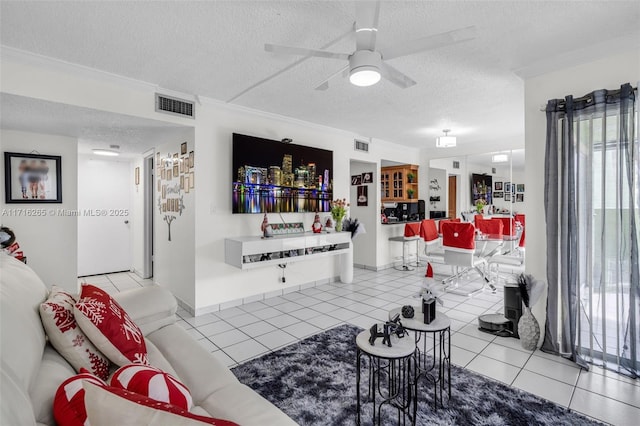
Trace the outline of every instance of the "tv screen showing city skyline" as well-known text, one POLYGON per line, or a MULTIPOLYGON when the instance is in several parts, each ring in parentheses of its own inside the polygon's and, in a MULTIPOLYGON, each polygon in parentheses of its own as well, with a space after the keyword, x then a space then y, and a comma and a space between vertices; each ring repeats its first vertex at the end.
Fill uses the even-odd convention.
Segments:
POLYGON ((233 188, 232 209, 233 213, 323 212, 330 211, 330 204, 332 200, 333 180, 333 152, 327 150, 273 140, 233 133, 232 176, 233 188))

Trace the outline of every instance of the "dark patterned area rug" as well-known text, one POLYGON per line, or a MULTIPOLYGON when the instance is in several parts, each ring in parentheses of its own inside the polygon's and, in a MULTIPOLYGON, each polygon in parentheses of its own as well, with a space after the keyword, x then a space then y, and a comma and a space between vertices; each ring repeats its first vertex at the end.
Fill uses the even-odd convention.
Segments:
MULTIPOLYGON (((362 329, 349 325, 342 325, 241 365, 232 370, 241 382, 255 390, 301 425, 354 425, 356 417, 356 360, 355 337, 362 329)), ((447 408, 433 409, 433 389, 422 380, 416 425, 601 425, 579 414, 533 395, 516 389, 453 365, 451 369, 452 396, 447 408)), ((396 424, 397 411, 383 413, 383 424, 396 424)), ((371 404, 366 404, 362 412, 363 424, 371 424, 371 404)), ((367 383, 367 372, 363 370, 361 388, 364 396, 367 383)))

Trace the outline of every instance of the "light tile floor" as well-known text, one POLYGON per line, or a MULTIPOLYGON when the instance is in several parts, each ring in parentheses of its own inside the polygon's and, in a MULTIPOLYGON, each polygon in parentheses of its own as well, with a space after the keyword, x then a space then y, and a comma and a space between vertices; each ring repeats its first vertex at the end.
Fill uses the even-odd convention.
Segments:
MULTIPOLYGON (((195 339, 227 366, 231 367, 343 323, 348 323, 364 328, 386 319, 388 310, 403 304, 417 304, 417 299, 411 298, 421 287, 423 268, 418 268, 413 272, 400 272, 393 269, 377 272, 356 269, 353 284, 333 283, 290 293, 200 316, 194 318, 186 311, 178 309, 179 324, 195 339)), ((618 425, 636 425, 640 416, 640 380, 635 380, 595 367, 588 372, 580 369, 567 360, 541 352, 523 350, 518 339, 498 337, 478 331, 476 324, 478 314, 503 312, 503 294, 499 285, 498 292, 493 295, 489 290, 470 298, 449 293, 442 296, 444 307, 438 306, 438 311, 446 313, 451 319, 452 363, 534 394, 602 421, 618 425)), ((152 280, 142 280, 134 274, 125 272, 78 279, 97 285, 111 293, 153 284, 152 280)), ((473 275, 467 283, 473 283, 473 275)))

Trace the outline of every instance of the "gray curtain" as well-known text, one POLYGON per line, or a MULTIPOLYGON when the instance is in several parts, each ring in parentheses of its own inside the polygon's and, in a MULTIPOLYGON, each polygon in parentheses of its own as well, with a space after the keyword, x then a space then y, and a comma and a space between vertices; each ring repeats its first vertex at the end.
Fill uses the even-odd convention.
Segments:
POLYGON ((543 351, 565 356, 586 369, 591 362, 637 377, 640 315, 640 272, 638 261, 640 186, 640 161, 637 134, 637 118, 636 93, 630 84, 623 84, 619 90, 599 90, 577 99, 572 96, 548 101, 546 109, 547 121, 545 164, 545 208, 547 239, 547 272, 548 290, 547 315, 543 351))

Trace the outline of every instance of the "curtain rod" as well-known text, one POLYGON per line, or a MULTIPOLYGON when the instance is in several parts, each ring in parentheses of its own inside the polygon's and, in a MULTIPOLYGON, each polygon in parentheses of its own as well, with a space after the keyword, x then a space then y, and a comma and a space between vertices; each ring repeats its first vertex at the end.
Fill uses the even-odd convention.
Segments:
MULTIPOLYGON (((590 102, 593 94, 589 94, 578 98, 573 98, 574 102, 580 102, 585 101, 590 102)), ((615 90, 610 90, 609 89, 608 94, 613 95, 611 96, 619 95, 621 91, 621 89, 617 89, 615 90)), ((546 112, 546 108, 547 104, 540 106, 540 111, 545 112, 546 112)), ((559 106, 564 106, 566 105, 566 101, 562 100, 559 102, 559 106)), ((637 95, 638 88, 639 87, 632 87, 632 89, 637 95)))

